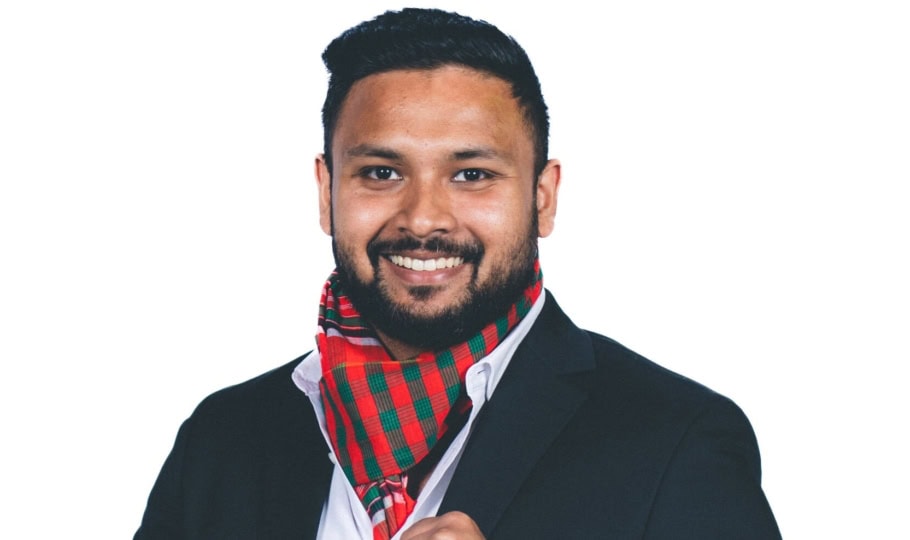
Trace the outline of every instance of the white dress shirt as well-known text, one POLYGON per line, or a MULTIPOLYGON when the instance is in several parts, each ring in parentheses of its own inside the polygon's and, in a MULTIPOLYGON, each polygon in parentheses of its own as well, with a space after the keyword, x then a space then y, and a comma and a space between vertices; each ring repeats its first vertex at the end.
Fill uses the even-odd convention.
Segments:
MULTIPOLYGON (((466 391, 473 404, 468 421, 452 442, 428 478, 415 503, 413 511, 399 531, 391 540, 397 540, 406 529, 423 518, 435 516, 446 492, 478 413, 490 398, 517 348, 528 332, 542 309, 546 294, 541 294, 528 313, 491 354, 483 358, 468 369, 465 382, 466 391)), ((329 494, 323 508, 317 540, 349 540, 354 539, 373 540, 371 521, 364 507, 337 462, 328 437, 319 386, 322 377, 319 351, 315 351, 303 360, 295 369, 292 376, 294 382, 310 399, 326 442, 328 457, 335 464, 329 494)))

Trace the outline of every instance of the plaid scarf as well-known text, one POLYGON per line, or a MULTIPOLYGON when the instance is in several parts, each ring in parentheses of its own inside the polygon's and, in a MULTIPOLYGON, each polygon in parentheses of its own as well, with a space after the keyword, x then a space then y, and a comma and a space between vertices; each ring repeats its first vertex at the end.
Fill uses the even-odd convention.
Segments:
POLYGON ((396 533, 413 509, 414 501, 407 493, 407 471, 426 456, 447 430, 447 418, 455 408, 455 414, 467 415, 471 405, 463 389, 465 376, 469 367, 492 351, 528 312, 543 290, 539 261, 535 261, 535 280, 501 318, 493 321, 468 340, 443 351, 422 353, 413 359, 398 361, 391 358, 375 333, 361 317, 344 292, 336 271, 328 279, 321 297, 317 343, 322 365, 321 395, 328 434, 339 464, 367 510, 374 528, 374 539, 388 539, 396 533))

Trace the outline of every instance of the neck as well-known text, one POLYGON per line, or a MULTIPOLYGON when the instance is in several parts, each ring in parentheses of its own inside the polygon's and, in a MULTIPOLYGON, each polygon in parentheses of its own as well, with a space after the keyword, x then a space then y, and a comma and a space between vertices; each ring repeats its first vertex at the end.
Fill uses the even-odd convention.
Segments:
POLYGON ((409 344, 391 337, 379 330, 375 330, 380 339, 394 360, 398 361, 411 359, 419 355, 420 353, 427 352, 427 350, 409 344))

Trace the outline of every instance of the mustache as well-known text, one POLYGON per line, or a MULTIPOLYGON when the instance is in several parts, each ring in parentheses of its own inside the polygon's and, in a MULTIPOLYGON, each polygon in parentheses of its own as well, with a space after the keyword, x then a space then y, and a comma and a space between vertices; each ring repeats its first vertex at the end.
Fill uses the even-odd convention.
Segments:
POLYGON ((478 242, 457 242, 438 236, 422 240, 409 236, 396 239, 382 240, 375 238, 369 242, 366 249, 368 257, 374 266, 378 265, 379 257, 385 254, 404 251, 417 250, 436 252, 439 257, 460 257, 466 262, 478 262, 484 254, 484 247, 478 242))

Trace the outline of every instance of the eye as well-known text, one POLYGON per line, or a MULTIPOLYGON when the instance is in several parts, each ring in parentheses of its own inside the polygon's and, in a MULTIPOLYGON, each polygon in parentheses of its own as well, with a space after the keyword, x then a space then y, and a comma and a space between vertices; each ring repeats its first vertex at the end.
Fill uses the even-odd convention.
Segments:
POLYGON ((363 169, 360 174, 367 178, 375 180, 401 180, 402 178, 400 174, 393 168, 386 166, 375 166, 363 169))
POLYGON ((456 181, 467 182, 475 182, 481 180, 489 179, 494 176, 490 173, 481 169, 471 168, 459 171, 452 179, 456 181))

